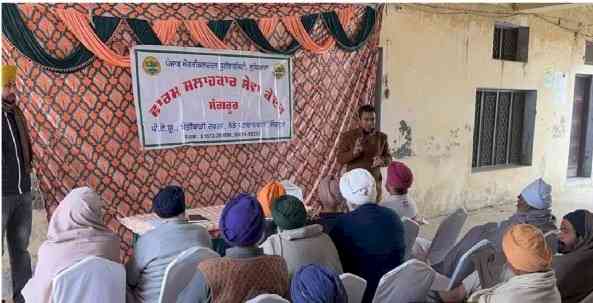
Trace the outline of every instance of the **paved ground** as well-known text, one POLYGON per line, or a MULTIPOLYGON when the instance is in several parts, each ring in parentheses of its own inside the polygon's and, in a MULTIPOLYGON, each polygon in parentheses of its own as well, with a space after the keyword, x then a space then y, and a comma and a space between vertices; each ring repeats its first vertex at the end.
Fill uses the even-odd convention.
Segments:
MULTIPOLYGON (((593 186, 581 187, 570 189, 570 191, 554 194, 553 211, 557 218, 562 218, 566 213, 576 209, 584 208, 593 211, 593 186)), ((487 222, 499 221, 508 218, 515 210, 514 200, 507 203, 485 208, 471 212, 465 225, 462 234, 473 226, 487 222)), ((45 217, 45 212, 41 210, 35 210, 33 217, 33 232, 29 249, 32 255, 34 265, 37 259, 36 253, 42 242, 46 239, 47 225, 45 217)), ((7 253, 2 258, 2 298, 10 298, 11 289, 9 273, 10 267, 8 260, 7 253)), ((420 232, 420 236, 430 239, 433 237, 439 224, 445 218, 442 216, 428 219, 430 224, 422 227, 420 232)))

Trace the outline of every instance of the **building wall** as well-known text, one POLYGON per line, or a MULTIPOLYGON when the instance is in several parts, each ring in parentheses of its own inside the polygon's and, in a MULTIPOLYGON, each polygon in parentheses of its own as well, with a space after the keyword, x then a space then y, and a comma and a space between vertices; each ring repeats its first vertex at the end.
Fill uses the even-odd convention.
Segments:
MULTIPOLYGON (((413 5, 389 5, 384 14, 380 43, 384 48, 383 69, 384 77, 383 90, 389 89, 389 96, 382 95, 381 129, 389 135, 391 148, 410 153, 400 159, 411 167, 416 177, 411 193, 416 200, 422 213, 429 216, 460 206, 472 209, 494 204, 513 201, 524 186, 539 176, 552 184, 554 192, 565 191, 577 187, 592 186, 591 179, 585 180, 567 182, 566 175, 568 160, 575 74, 593 74, 593 66, 584 66, 585 39, 583 35, 567 31, 549 23, 537 16, 526 15, 503 18, 470 14, 437 14, 438 9, 413 5), (472 172, 472 152, 476 88, 537 89, 537 110, 533 150, 533 160, 531 166, 472 172), (492 59, 493 33, 495 21, 507 21, 530 28, 529 58, 527 63, 496 60, 492 59), (566 80, 566 87, 546 85, 544 79, 556 73, 562 73, 566 80)), ((586 7, 544 12, 548 20, 554 20, 553 16, 571 19, 575 25, 582 20, 593 20, 593 9, 586 7)), ((497 11, 504 7, 495 5, 468 5, 468 9, 483 11, 497 11)))

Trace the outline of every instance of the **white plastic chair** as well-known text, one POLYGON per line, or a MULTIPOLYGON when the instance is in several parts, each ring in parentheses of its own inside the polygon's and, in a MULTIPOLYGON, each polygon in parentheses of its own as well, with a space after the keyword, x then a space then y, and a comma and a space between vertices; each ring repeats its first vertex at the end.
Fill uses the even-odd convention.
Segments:
POLYGON ((593 303, 593 292, 591 292, 588 296, 583 299, 580 303, 593 303))
POLYGON ((403 218, 404 232, 405 230, 404 237, 406 247, 405 254, 405 260, 408 260, 410 258, 412 250, 413 247, 419 232, 419 225, 414 221, 408 218, 405 217, 403 218))
POLYGON ((198 264, 202 261, 207 259, 219 257, 219 255, 211 249, 203 247, 192 247, 180 253, 166 268, 158 302, 161 303, 176 302, 178 296, 191 280, 196 272, 198 264))
POLYGON ((438 229, 429 249, 426 262, 430 264, 436 264, 442 261, 450 250, 454 247, 455 244, 463 226, 467 219, 468 215, 465 209, 459 208, 442 221, 438 229))
POLYGON ((345 289, 348 296, 348 303, 361 303, 366 289, 367 284, 366 280, 356 275, 349 273, 344 273, 339 276, 343 284, 345 289))
POLYGON ((289 303, 291 302, 287 300, 276 294, 261 294, 254 298, 247 301, 245 302, 248 303, 289 303))
POLYGON ((433 282, 435 275, 435 271, 427 264, 421 261, 412 258, 384 275, 380 280, 372 302, 377 303, 406 302, 425 302, 427 294, 433 282))
POLYGON ((550 231, 549 231, 544 235, 546 243, 552 252, 552 254, 556 254, 558 251, 558 231, 554 230, 550 231))
POLYGON ((476 271, 476 267, 472 259, 472 256, 476 256, 480 254, 488 254, 495 249, 493 245, 488 239, 483 239, 477 243, 471 248, 463 254, 458 263, 455 270, 452 275, 450 283, 446 290, 451 290, 459 286, 463 281, 463 280, 476 271))
POLYGON ((101 303, 105 302, 116 303, 125 303, 126 289, 126 275, 124 265, 96 256, 89 256, 84 259, 58 273, 54 278, 52 282, 52 303, 101 303))

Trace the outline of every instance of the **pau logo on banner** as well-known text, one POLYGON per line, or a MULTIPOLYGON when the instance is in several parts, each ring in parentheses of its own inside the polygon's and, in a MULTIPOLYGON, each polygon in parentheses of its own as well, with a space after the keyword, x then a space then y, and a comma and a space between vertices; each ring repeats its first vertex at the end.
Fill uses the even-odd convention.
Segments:
POLYGON ((292 98, 291 60, 288 56, 239 51, 214 50, 199 48, 139 45, 134 47, 131 54, 133 88, 140 142, 145 149, 168 148, 186 145, 238 144, 287 141, 293 138, 292 113, 293 109, 292 98))
POLYGON ((152 76, 157 75, 160 71, 161 70, 160 63, 157 58, 156 58, 152 56, 147 56, 143 61, 143 70, 148 74, 152 76))

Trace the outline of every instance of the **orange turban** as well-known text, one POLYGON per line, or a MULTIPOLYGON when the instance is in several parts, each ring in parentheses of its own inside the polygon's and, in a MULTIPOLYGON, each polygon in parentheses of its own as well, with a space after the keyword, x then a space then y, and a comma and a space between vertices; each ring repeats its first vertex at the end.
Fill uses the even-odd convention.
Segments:
POLYGON ((504 235, 502 245, 503 250, 508 262, 516 269, 530 273, 544 271, 551 268, 552 254, 546 243, 543 233, 539 229, 532 225, 526 224, 517 224, 510 228, 504 235))
POLYGON ((262 207, 265 217, 271 217, 272 203, 279 197, 286 194, 285 188, 283 187, 281 183, 274 181, 267 183, 257 194, 257 199, 262 207))

